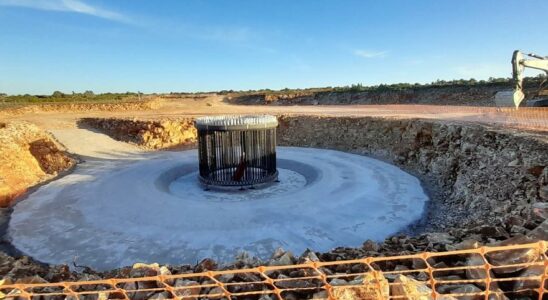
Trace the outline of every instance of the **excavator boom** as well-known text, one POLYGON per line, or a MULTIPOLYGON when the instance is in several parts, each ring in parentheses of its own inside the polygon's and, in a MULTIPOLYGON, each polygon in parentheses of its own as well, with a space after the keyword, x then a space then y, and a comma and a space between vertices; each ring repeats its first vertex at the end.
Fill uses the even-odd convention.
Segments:
MULTIPOLYGON (((517 50, 513 52, 512 61, 512 70, 514 85, 514 89, 511 91, 506 91, 498 92, 495 96, 495 102, 497 106, 512 106, 519 107, 525 97, 523 85, 524 74, 525 68, 530 68, 540 70, 546 72, 548 76, 548 57, 545 57, 531 53, 524 55, 521 51, 517 50), (534 59, 526 59, 525 56, 530 57, 534 59)), ((545 95, 548 91, 543 90, 544 81, 539 89, 538 96, 545 95)))

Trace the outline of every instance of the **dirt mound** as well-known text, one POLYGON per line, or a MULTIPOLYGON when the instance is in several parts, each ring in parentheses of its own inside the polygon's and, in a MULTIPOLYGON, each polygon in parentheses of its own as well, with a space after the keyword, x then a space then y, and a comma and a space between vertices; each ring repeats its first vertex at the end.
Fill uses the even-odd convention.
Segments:
POLYGON ((8 206, 17 196, 23 194, 28 188, 46 180, 50 179, 60 173, 73 167, 76 163, 76 159, 72 157, 53 139, 51 135, 41 130, 33 124, 22 122, 12 122, 0 127, 0 166, 0 207, 8 206))

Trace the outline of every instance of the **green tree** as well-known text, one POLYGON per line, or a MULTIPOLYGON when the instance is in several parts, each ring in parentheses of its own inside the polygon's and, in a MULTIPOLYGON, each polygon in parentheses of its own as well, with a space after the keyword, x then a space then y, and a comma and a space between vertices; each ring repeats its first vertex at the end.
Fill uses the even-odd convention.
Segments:
POLYGON ((82 94, 86 97, 91 97, 95 96, 94 92, 90 90, 87 90, 82 94))
POLYGON ((65 96, 65 94, 59 91, 54 91, 52 95, 52 97, 59 98, 61 98, 65 96))

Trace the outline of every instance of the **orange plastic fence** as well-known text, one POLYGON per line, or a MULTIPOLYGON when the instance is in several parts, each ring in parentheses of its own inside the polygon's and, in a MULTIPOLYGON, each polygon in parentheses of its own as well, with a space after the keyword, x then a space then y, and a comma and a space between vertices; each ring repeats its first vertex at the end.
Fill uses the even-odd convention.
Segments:
MULTIPOLYGON (((502 124, 511 125, 527 129, 538 130, 542 130, 546 131, 548 128, 548 108, 540 107, 522 107, 518 109, 512 108, 497 108, 496 111, 502 115, 502 124)), ((485 121, 489 121, 489 119, 496 119, 495 114, 490 113, 486 113, 485 116, 488 119, 485 121)))
POLYGON ((386 257, 370 257, 361 259, 329 262, 310 262, 296 265, 278 266, 261 266, 256 268, 135 278, 40 284, 14 284, 0 286, 0 298, 13 299, 262 299, 366 299, 542 299, 547 291, 547 242, 541 242, 530 244, 481 248, 457 251, 386 257))

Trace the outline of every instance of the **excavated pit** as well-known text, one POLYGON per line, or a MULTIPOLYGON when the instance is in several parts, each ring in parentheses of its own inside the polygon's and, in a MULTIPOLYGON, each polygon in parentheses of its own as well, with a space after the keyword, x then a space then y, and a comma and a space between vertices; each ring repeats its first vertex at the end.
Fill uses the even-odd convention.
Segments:
MULTIPOLYGON (((392 254, 426 251, 441 251, 458 249, 463 241, 472 239, 481 244, 495 244, 514 239, 517 243, 547 238, 540 225, 544 220, 533 213, 534 204, 547 201, 548 167, 547 139, 545 135, 492 128, 482 125, 436 122, 421 120, 405 120, 356 117, 283 116, 279 118, 278 139, 280 146, 307 147, 336 150, 368 156, 390 163, 419 178, 430 199, 422 219, 406 229, 406 225, 416 219, 415 211, 401 211, 406 219, 398 228, 412 235, 395 235, 385 234, 386 239, 365 235, 350 246, 355 248, 340 248, 320 255, 321 260, 357 258, 365 255, 392 254), (355 246, 368 239, 376 240, 378 244, 369 242, 360 247, 355 246), (420 235, 423 231, 431 234, 420 235)), ((81 121, 81 125, 96 128, 117 139, 153 149, 191 148, 195 140, 195 131, 189 126, 191 119, 178 119, 155 121, 115 119, 86 119, 81 121)), ((334 243, 314 251, 324 252, 342 243, 334 243)), ((293 209, 297 212, 306 211, 307 207, 296 208, 287 205, 285 212, 293 209)), ((108 246, 117 247, 121 242, 114 236, 108 246)), ((323 221, 333 211, 323 211, 318 218, 323 221)), ((31 203, 30 198, 18 205, 22 209, 31 203)), ((131 264, 136 260, 127 260, 120 264, 131 264)), ((120 207, 118 217, 127 207, 120 207)), ((340 219, 326 220, 335 224, 340 219)), ((163 186, 173 193, 173 187, 163 186)), ((264 256, 272 249, 264 249, 264 256)), ((161 176, 174 176, 168 172, 161 176)), ((207 221, 216 219, 208 215, 207 221)), ((135 255, 130 259, 140 259, 135 255)), ((183 185, 182 190, 189 189, 183 185)))
POLYGON ((380 241, 404 228, 420 217, 427 198, 417 179, 393 166, 367 157, 332 150, 286 147, 280 147, 278 151, 279 182, 246 190, 204 190, 197 178, 197 153, 194 149, 178 152, 163 152, 103 163, 89 161, 81 164, 73 173, 45 186, 31 194, 13 209, 7 235, 15 247, 41 261, 57 264, 68 263, 77 255, 79 263, 100 270, 122 267, 137 262, 171 264, 192 263, 208 257, 223 263, 233 261, 242 250, 259 259, 267 259, 280 247, 298 253, 311 249, 327 251, 340 245, 357 247, 366 239, 380 241))

